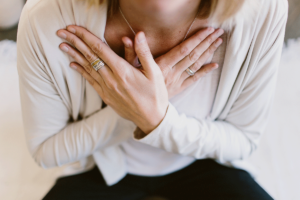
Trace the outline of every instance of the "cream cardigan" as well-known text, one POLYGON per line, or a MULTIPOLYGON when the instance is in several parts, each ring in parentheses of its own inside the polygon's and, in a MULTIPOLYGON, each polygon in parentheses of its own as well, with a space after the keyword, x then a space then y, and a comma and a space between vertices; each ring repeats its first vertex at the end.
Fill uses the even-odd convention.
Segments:
MULTIPOLYGON (((120 144, 133 137, 133 133, 136 128, 134 124, 118 116, 110 106, 101 110, 102 103, 101 99, 91 86, 75 71, 69 68, 70 58, 60 51, 58 47, 62 40, 56 36, 56 31, 74 23, 85 27, 102 39, 104 35, 106 20, 107 8, 106 4, 86 10, 85 1, 71 0, 29 0, 26 5, 21 17, 18 36, 18 69, 20 81, 20 91, 24 124, 27 142, 30 152, 37 163, 45 168, 67 165, 65 174, 73 174, 88 170, 96 163, 103 175, 107 185, 114 185, 126 175, 126 165, 120 144)), ((229 34, 225 58, 219 84, 210 117, 206 120, 197 120, 177 111, 175 107, 170 103, 166 116, 161 124, 145 138, 134 140, 171 152, 193 157, 197 159, 206 158, 212 158, 225 165, 246 169, 245 160, 256 149, 267 122, 276 84, 276 80, 283 42, 287 17, 288 4, 286 0, 262 0, 249 21, 245 21, 241 12, 235 19, 225 23, 226 27, 234 22, 229 34)), ((248 10, 254 9, 249 6, 248 10)))

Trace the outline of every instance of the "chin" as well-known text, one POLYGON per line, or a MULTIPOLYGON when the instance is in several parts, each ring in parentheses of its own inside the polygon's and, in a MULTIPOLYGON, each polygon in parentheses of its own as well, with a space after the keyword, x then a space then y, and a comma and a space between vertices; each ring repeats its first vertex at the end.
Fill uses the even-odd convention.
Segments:
POLYGON ((176 7, 180 5, 177 5, 181 3, 186 3, 186 1, 182 0, 139 0, 141 6, 142 6, 147 9, 149 13, 167 13, 171 11, 176 7))

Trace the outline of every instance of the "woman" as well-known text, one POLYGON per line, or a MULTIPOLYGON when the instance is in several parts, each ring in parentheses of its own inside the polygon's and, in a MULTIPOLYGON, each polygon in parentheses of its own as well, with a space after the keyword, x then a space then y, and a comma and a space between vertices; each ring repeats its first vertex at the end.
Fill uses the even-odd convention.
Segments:
POLYGON ((255 7, 249 4, 250 1, 239 1, 229 4, 224 1, 191 1, 185 0, 167 1, 126 0, 104 2, 100 5, 93 5, 88 10, 86 1, 66 0, 30 1, 26 6, 21 19, 18 41, 18 64, 23 115, 28 145, 32 156, 41 167, 48 168, 67 164, 65 175, 72 175, 59 179, 44 199, 139 199, 148 195, 158 195, 171 199, 272 199, 253 179, 246 170, 247 166, 244 161, 256 148, 260 137, 264 130, 275 87, 277 69, 282 46, 287 15, 287 2, 283 0, 265 0, 255 7), (225 35, 221 29, 212 30, 209 26, 225 28, 225 35), (58 46, 66 53, 59 51, 58 46), (139 60, 142 66, 137 66, 139 60), (81 26, 68 26, 74 24, 81 26))

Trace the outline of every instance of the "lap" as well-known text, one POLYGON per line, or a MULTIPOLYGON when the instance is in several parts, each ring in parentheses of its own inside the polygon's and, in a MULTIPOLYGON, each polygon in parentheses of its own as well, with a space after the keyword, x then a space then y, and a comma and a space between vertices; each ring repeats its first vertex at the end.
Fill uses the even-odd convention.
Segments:
POLYGON ((117 199, 119 200, 126 199, 130 200, 141 199, 149 195, 156 195, 170 199, 187 199, 191 200, 196 199, 228 199, 232 200, 237 199, 249 199, 268 200, 272 199, 255 181, 246 171, 231 168, 221 165, 210 159, 206 159, 197 161, 185 168, 164 176, 148 177, 127 174, 120 182, 112 186, 107 186, 100 172, 97 167, 90 171, 77 175, 70 176, 58 179, 55 185, 44 198, 46 200, 58 200, 62 199, 67 200, 85 199, 89 200, 98 199, 112 200, 117 199))
POLYGON ((170 176, 167 181, 169 184, 159 190, 157 194, 173 200, 180 199, 199 200, 197 199, 214 200, 219 199, 226 200, 224 199, 233 200, 251 200, 255 199, 260 200, 270 200, 272 199, 255 181, 247 171, 231 168, 221 165, 214 161, 209 159, 197 161, 186 168, 178 172, 177 176, 170 176))
POLYGON ((146 194, 138 188, 133 185, 128 184, 124 184, 122 181, 112 186, 107 186, 98 168, 96 166, 93 170, 77 175, 69 176, 58 179, 53 187, 43 199, 46 200, 83 200, 81 199, 90 200, 126 200, 134 200, 146 196, 146 194))

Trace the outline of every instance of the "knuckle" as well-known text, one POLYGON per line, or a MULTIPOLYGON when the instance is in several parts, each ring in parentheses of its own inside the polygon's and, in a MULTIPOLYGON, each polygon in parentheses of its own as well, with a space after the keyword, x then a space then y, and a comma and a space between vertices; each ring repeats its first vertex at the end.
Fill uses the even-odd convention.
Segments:
POLYGON ((208 45, 212 45, 211 44, 213 40, 213 36, 209 36, 206 41, 207 46, 208 45))
POLYGON ((173 84, 173 79, 171 78, 166 78, 165 80, 165 84, 168 86, 173 84))
POLYGON ((141 57, 147 57, 151 54, 149 49, 141 49, 140 53, 139 51, 141 57))
POLYGON ((75 37, 72 36, 70 37, 69 38, 70 43, 74 45, 75 47, 77 43, 77 42, 75 38, 75 37))
POLYGON ((194 70, 197 71, 202 67, 202 63, 200 61, 196 61, 198 62, 195 62, 194 66, 194 70))
POLYGON ((199 59, 200 55, 200 53, 196 51, 194 51, 189 54, 189 58, 192 63, 194 63, 199 59))
POLYGON ((209 55, 210 54, 214 53, 216 49, 214 45, 212 45, 208 50, 209 55))
POLYGON ((171 67, 167 66, 165 66, 161 68, 162 73, 164 77, 166 77, 171 69, 171 67))
POLYGON ((207 36, 207 32, 205 31, 204 31, 200 32, 200 33, 197 37, 197 38, 200 42, 204 40, 207 36))
POLYGON ((201 34, 197 37, 199 41, 203 41, 205 38, 206 34, 202 34, 204 33, 201 34))
POLYGON ((95 42, 92 46, 91 48, 93 52, 95 52, 97 54, 101 54, 103 50, 103 46, 102 43, 98 42, 95 42))
POLYGON ((90 74, 91 72, 91 66, 89 65, 85 65, 83 66, 84 68, 87 72, 88 73, 90 74))
POLYGON ((78 31, 77 32, 77 36, 83 40, 85 39, 85 34, 80 30, 78 31))
POLYGON ((93 62, 95 60, 95 56, 92 52, 88 52, 84 54, 84 56, 89 62, 93 62))
POLYGON ((180 45, 180 54, 185 57, 186 56, 189 54, 189 48, 183 45, 180 45))

